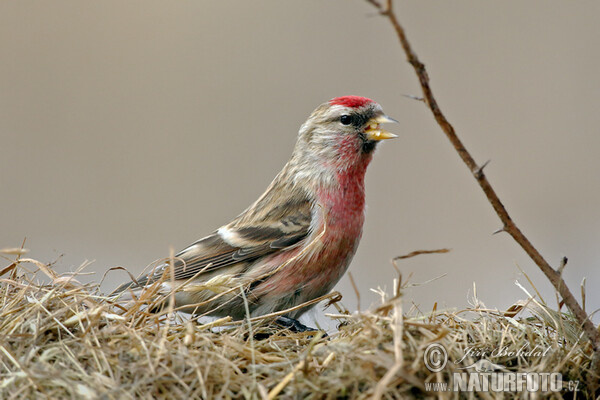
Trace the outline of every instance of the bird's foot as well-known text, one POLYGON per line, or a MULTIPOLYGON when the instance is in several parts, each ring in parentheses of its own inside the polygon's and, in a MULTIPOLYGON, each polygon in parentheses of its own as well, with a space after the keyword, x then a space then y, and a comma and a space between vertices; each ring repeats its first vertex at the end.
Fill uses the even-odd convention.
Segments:
POLYGON ((315 332, 319 331, 323 333, 323 337, 327 337, 327 332, 318 330, 318 329, 306 326, 296 319, 284 316, 280 316, 275 320, 275 324, 276 324, 295 333, 311 332, 315 332))
POLYGON ((293 332, 298 333, 310 331, 317 331, 317 329, 308 327, 300 322, 299 320, 292 318, 284 316, 280 316, 275 320, 275 324, 276 324, 283 328, 289 329, 293 332))
MULTIPOLYGON (((311 337, 316 336, 317 333, 320 332, 322 338, 327 338, 328 336, 326 332, 318 329, 306 326, 296 319, 284 316, 280 316, 274 321, 274 325, 275 325, 281 328, 286 329, 294 333, 314 332, 314 334, 307 337, 311 337)), ((254 340, 262 340, 267 339, 276 334, 276 331, 274 331, 272 326, 263 328, 258 332, 254 332, 254 340)))

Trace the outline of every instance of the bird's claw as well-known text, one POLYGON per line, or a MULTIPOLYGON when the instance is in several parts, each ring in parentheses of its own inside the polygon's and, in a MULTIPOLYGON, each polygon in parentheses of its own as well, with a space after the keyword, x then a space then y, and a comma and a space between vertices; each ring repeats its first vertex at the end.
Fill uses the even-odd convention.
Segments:
MULTIPOLYGON (((284 316, 279 316, 275 321, 276 324, 295 333, 312 332, 320 331, 318 329, 309 327, 303 324, 296 319, 284 316)), ((323 334, 322 338, 328 336, 325 331, 321 331, 323 334)))

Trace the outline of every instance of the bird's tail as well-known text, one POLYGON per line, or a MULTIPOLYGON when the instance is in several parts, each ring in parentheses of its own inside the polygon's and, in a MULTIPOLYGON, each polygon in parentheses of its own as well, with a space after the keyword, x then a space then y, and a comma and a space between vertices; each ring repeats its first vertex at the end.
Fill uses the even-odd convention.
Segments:
POLYGON ((140 277, 137 281, 133 281, 122 284, 110 293, 109 297, 122 297, 126 292, 131 291, 136 292, 145 287, 149 282, 148 276, 140 277))

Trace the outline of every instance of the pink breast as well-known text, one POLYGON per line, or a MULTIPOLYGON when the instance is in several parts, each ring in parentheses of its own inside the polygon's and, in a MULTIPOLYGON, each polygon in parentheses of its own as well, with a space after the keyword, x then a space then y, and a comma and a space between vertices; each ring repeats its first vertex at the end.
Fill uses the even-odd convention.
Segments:
MULTIPOLYGON (((302 298, 307 300, 327 293, 339 280, 345 272, 358 246, 362 233, 364 218, 365 201, 364 190, 364 168, 359 171, 345 171, 337 175, 339 187, 324 189, 318 193, 318 199, 326 225, 325 231, 321 236, 310 243, 306 243, 307 248, 302 247, 275 257, 268 263, 279 266, 291 258, 295 259, 257 288, 256 295, 263 294, 267 296, 281 296, 300 291, 302 298)), ((321 232, 322 227, 317 233, 321 232)))

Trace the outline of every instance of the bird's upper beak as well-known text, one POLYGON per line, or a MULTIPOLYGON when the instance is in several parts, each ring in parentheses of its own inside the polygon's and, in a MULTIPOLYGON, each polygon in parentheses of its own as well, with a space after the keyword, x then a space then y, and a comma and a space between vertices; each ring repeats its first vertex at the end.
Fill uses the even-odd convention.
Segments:
POLYGON ((398 137, 398 136, 381 128, 379 124, 386 123, 396 123, 399 122, 385 115, 379 115, 369 120, 369 121, 365 130, 366 138, 369 140, 377 141, 394 138, 398 137))

